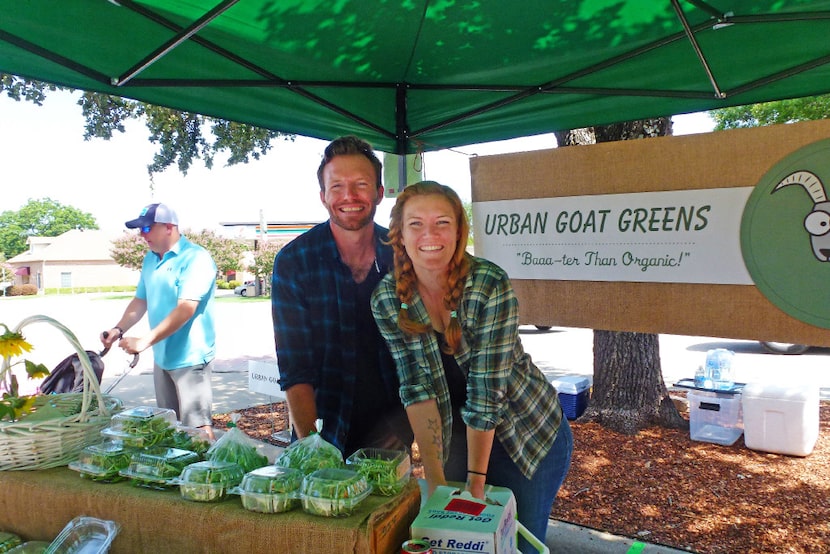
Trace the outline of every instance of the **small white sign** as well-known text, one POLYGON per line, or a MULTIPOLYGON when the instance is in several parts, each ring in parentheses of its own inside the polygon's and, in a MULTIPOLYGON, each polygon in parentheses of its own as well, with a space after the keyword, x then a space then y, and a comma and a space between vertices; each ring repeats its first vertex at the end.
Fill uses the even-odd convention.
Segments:
POLYGON ((284 398, 284 394, 280 389, 278 382, 279 376, 278 366, 276 362, 267 362, 251 360, 248 362, 249 384, 249 391, 264 394, 274 397, 284 398))
POLYGON ((501 266, 514 279, 698 283, 752 285, 753 281, 744 264, 740 244, 740 228, 743 211, 753 187, 726 188, 477 202, 473 204, 475 245, 476 254, 501 266))

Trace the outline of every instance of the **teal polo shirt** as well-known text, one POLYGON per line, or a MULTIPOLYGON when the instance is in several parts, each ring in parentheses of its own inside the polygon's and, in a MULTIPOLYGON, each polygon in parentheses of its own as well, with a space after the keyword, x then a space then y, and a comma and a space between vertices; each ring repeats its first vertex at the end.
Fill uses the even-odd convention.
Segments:
POLYGON ((161 368, 170 370, 204 364, 212 360, 215 355, 214 302, 217 268, 208 251, 182 236, 172 248, 161 257, 152 250, 145 256, 135 297, 146 301, 149 324, 154 329, 177 305, 179 300, 193 300, 199 303, 195 314, 175 333, 153 345, 154 362, 161 368))

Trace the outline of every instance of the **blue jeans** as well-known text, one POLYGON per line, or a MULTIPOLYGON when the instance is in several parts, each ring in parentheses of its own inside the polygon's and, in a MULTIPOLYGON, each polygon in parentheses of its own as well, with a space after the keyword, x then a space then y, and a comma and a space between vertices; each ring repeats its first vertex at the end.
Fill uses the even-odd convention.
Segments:
MULTIPOLYGON (((564 415, 555 440, 546 457, 541 461, 532 479, 527 479, 518 468, 498 440, 494 440, 487 473, 487 484, 508 488, 515 494, 517 505, 517 519, 536 537, 544 543, 551 510, 556 496, 567 474, 570 465, 573 448, 573 436, 568 422, 564 415)), ((445 466, 445 476, 448 481, 466 481, 466 434, 454 424, 450 458, 445 466)), ((534 552, 533 548, 521 537, 518 546, 521 552, 534 552)))

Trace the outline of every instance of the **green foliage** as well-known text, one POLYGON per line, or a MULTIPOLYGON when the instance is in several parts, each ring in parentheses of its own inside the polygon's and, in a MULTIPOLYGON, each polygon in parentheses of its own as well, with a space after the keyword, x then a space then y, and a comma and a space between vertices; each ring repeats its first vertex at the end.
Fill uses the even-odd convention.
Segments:
POLYGON ((26 205, 16 211, 9 210, 0 213, 0 249, 8 259, 23 252, 27 249, 26 239, 30 236, 52 237, 60 235, 72 229, 98 229, 97 223, 93 215, 70 206, 66 206, 49 198, 45 198, 37 200, 30 199, 26 205))
MULTIPOLYGON (((227 166, 259 159, 271 149, 271 141, 281 136, 291 141, 295 136, 244 124, 171 109, 96 92, 83 92, 78 102, 85 120, 83 139, 101 138, 109 141, 115 132, 125 132, 125 121, 132 119, 143 119, 149 132, 149 140, 160 147, 147 167, 150 177, 175 164, 179 171, 185 175, 196 159, 202 159, 208 169, 212 168, 216 154, 226 151, 229 155, 227 166), (212 138, 204 135, 207 129, 212 138)), ((29 101, 41 106, 48 91, 71 89, 7 74, 0 73, 0 92, 4 91, 11 99, 29 101)))
POLYGON ((142 266, 144 258, 148 250, 146 242, 138 233, 125 232, 120 236, 112 241, 112 246, 110 253, 114 261, 120 265, 131 269, 140 270, 142 266))
POLYGON ((97 293, 130 292, 134 292, 138 288, 134 285, 98 285, 100 286, 80 287, 59 287, 45 288, 43 292, 46 295, 65 295, 89 293, 97 293))
POLYGON ((249 249, 246 243, 240 240, 221 237, 214 232, 209 230, 203 230, 196 232, 186 230, 182 232, 191 241, 202 246, 210 252, 213 259, 217 266, 218 271, 222 274, 233 271, 239 271, 242 267, 243 256, 249 249))
POLYGON ((242 284, 242 281, 236 280, 231 280, 227 282, 227 286, 224 288, 230 289, 234 289, 242 284))
POLYGON ((463 202, 463 207, 469 224, 468 243, 468 248, 474 246, 473 218, 473 207, 472 202, 463 202))
POLYGON ((222 290, 226 290, 231 288, 229 282, 226 281, 221 279, 216 280, 217 288, 222 290))
MULTIPOLYGON (((160 146, 147 168, 151 177, 174 164, 184 176, 197 159, 202 159, 208 169, 212 168, 217 153, 228 152, 229 156, 227 164, 247 163, 251 159, 258 159, 270 150, 272 140, 283 135, 271 130, 139 102, 99 93, 85 92, 78 101, 85 119, 84 138, 88 140, 94 137, 110 139, 115 131, 124 132, 125 120, 144 118, 149 133, 149 141, 160 146), (209 128, 212 142, 205 133, 209 128)), ((284 135, 292 140, 293 135, 284 135)))
POLYGON ((715 110, 709 112, 715 123, 715 130, 720 130, 771 125, 830 118, 830 94, 786 100, 732 107, 715 110))
MULTIPOLYGON (((182 234, 192 241, 208 250, 217 266, 218 272, 222 274, 231 271, 237 271, 241 269, 242 259, 248 247, 244 242, 219 236, 214 231, 204 230, 196 232, 183 229, 182 234)), ((126 232, 112 242, 113 246, 110 253, 118 265, 133 269, 140 270, 145 256, 148 250, 146 242, 137 232, 126 232)))
POLYGON ((254 259, 253 263, 248 269, 258 277, 263 279, 264 289, 261 294, 270 295, 271 278, 273 270, 274 259, 278 251, 290 241, 283 239, 270 239, 266 241, 258 241, 256 250, 254 252, 254 259))
POLYGON ((46 96, 47 91, 68 90, 67 88, 48 83, 20 78, 12 75, 0 73, 0 91, 5 91, 8 97, 16 101, 25 100, 41 106, 46 96))

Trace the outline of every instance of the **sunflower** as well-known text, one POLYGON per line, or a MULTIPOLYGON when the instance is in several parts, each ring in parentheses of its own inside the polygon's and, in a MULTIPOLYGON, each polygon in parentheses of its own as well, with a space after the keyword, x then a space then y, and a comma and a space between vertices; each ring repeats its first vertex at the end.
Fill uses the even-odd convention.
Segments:
POLYGON ((33 349, 32 345, 28 343, 20 332, 11 332, 5 324, 0 324, 6 330, 0 337, 0 358, 10 358, 14 356, 18 356, 33 349))

